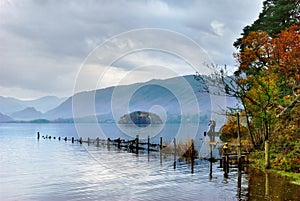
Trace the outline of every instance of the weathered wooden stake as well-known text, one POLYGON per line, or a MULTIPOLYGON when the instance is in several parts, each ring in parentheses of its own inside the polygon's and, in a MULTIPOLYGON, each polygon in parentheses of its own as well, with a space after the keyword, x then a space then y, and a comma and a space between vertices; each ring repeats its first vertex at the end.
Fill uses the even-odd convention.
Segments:
POLYGON ((214 145, 210 144, 209 146, 210 150, 210 161, 213 161, 213 155, 212 152, 213 154, 212 150, 212 146, 214 145))
POLYGON ((174 169, 176 169, 176 162, 177 158, 176 160, 177 153, 177 151, 176 148, 177 150, 176 143, 176 138, 174 138, 174 169))
POLYGON ((88 136, 87 141, 88 147, 90 144, 90 138, 88 136))
POLYGON ((265 168, 268 169, 270 168, 270 164, 269 149, 269 142, 267 139, 265 142, 265 168))
POLYGON ((139 135, 136 135, 136 154, 138 154, 139 150, 139 135))
POLYGON ((193 175, 194 171, 194 167, 195 153, 194 141, 192 138, 191 145, 191 172, 193 175))
POLYGON ((121 150, 121 139, 120 138, 116 139, 119 141, 117 141, 118 145, 117 144, 119 150, 120 148, 121 150))
POLYGON ((74 137, 72 137, 72 143, 74 143, 74 137))
POLYGON ((134 139, 133 141, 132 139, 131 144, 129 147, 131 152, 133 153, 134 145, 134 139))
POLYGON ((228 177, 229 169, 229 154, 226 154, 225 152, 224 163, 223 167, 224 173, 224 177, 228 178, 226 177, 228 177))
POLYGON ((241 156, 241 146, 240 131, 240 117, 238 112, 237 114, 237 121, 238 127, 237 132, 238 136, 237 140, 238 142, 238 155, 237 159, 238 161, 237 160, 238 164, 238 169, 240 170, 242 169, 241 156))
POLYGON ((99 147, 99 137, 97 137, 96 140, 96 146, 99 147))
POLYGON ((213 161, 211 159, 210 164, 210 170, 209 175, 212 180, 212 165, 213 161))
POLYGON ((80 144, 82 144, 82 138, 81 136, 79 140, 80 144))
POLYGON ((162 137, 160 137, 160 149, 161 151, 163 147, 162 142, 162 137))
POLYGON ((148 155, 150 152, 150 136, 148 136, 148 143, 147 141, 148 145, 147 143, 148 147, 148 155))
POLYGON ((67 137, 65 137, 64 140, 67 141, 67 137))
POLYGON ((223 168, 223 156, 220 160, 220 168, 223 168))
POLYGON ((40 134, 41 133, 37 132, 37 137, 38 141, 40 138, 40 134))
POLYGON ((61 137, 58 137, 59 142, 61 139, 61 137))

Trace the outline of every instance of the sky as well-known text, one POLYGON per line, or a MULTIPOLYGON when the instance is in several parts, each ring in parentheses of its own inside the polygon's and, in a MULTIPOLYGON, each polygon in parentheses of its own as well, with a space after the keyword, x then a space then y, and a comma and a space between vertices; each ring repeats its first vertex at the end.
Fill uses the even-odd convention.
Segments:
POLYGON ((50 95, 61 97, 67 97, 79 91, 90 90, 112 86, 185 75, 198 72, 205 75, 211 73, 211 69, 207 68, 210 64, 219 65, 227 65, 233 72, 236 64, 232 54, 237 51, 232 44, 239 37, 244 27, 251 24, 257 19, 262 7, 262 0, 188 0, 184 1, 136 0, 120 0, 116 1, 100 0, 0 0, 0 96, 16 98, 26 100, 50 95))

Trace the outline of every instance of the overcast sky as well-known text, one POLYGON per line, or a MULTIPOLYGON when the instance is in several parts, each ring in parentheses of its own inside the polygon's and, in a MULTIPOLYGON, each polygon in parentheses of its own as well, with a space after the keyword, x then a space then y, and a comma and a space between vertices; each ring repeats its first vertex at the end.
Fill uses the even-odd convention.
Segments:
POLYGON ((129 1, 121 0, 116 1, 102 0, 0 0, 0 96, 30 99, 51 95, 63 97, 72 95, 75 86, 79 90, 89 90, 95 88, 102 88, 112 85, 125 84, 144 81, 155 78, 162 78, 194 73, 196 69, 202 73, 208 73, 200 66, 210 62, 220 65, 226 64, 232 67, 236 64, 231 54, 236 51, 232 45, 235 39, 239 37, 243 27, 253 23, 262 9, 262 0, 190 0, 183 1, 133 0, 129 1), (199 55, 199 61, 191 61, 199 55), (197 51, 193 43, 198 46, 197 51), (192 65, 197 66, 195 70, 192 65))

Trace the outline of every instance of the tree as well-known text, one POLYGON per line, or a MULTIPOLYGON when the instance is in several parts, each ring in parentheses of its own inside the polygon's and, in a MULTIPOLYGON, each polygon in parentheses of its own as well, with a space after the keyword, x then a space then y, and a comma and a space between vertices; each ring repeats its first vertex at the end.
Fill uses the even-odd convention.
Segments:
POLYGON ((243 38, 247 37, 249 33, 259 31, 264 31, 272 37, 279 33, 286 28, 291 26, 291 25, 299 23, 300 15, 300 0, 265 0, 263 3, 263 7, 262 11, 259 15, 259 19, 255 20, 253 24, 244 28, 242 34, 242 38, 238 38, 234 43, 235 47, 241 50, 244 48, 242 41, 243 38))
POLYGON ((243 49, 238 53, 234 55, 239 64, 239 68, 236 72, 235 87, 230 83, 225 83, 227 87, 236 97, 240 98, 247 113, 251 119, 251 123, 256 127, 260 127, 264 134, 264 140, 268 140, 270 132, 275 128, 274 124, 278 122, 279 118, 288 114, 291 115, 290 111, 298 107, 300 98, 300 44, 299 25, 293 25, 277 34, 274 38, 262 31, 252 32, 246 37, 242 39, 243 49))
MULTIPOLYGON (((238 137, 238 125, 237 118, 234 112, 232 115, 231 113, 228 117, 226 124, 222 126, 220 138, 221 140, 227 142, 225 141, 230 141, 233 139, 237 139, 238 137)), ((240 125, 240 137, 243 138, 247 136, 248 131, 246 127, 242 125, 240 125)))

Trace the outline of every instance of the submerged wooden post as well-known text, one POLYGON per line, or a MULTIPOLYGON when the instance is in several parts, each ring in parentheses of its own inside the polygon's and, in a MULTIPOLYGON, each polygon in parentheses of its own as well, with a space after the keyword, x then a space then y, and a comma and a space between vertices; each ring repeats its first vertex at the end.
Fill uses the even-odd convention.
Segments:
POLYGON ((265 168, 268 169, 270 168, 270 164, 269 149, 269 143, 267 139, 265 142, 265 168))
POLYGON ((66 138, 65 136, 64 141, 67 141, 67 137, 66 138))
POLYGON ((59 142, 61 139, 61 137, 58 137, 59 142))
POLYGON ((72 137, 72 143, 74 143, 74 137, 72 137))
POLYGON ((238 192, 238 197, 240 201, 241 199, 241 191, 242 187, 241 189, 242 181, 242 173, 240 169, 238 169, 238 178, 237 182, 238 192))
POLYGON ((227 177, 228 177, 229 169, 229 155, 227 154, 225 154, 225 160, 224 167, 225 171, 224 176, 227 177))
POLYGON ((237 114, 237 121, 238 127, 237 132, 238 136, 237 140, 238 142, 238 158, 237 156, 238 164, 238 169, 240 170, 242 169, 241 156, 241 146, 240 131, 240 117, 238 112, 237 114))
POLYGON ((99 137, 97 137, 96 140, 96 146, 99 147, 99 137))
POLYGON ((192 138, 191 145, 191 172, 193 175, 194 171, 194 166, 195 154, 195 150, 194 141, 192 138))
POLYGON ((139 135, 136 135, 136 154, 138 154, 139 150, 139 135))
POLYGON ((223 170, 225 173, 226 163, 226 157, 224 156, 222 156, 222 161, 223 165, 222 168, 223 166, 223 170))
POLYGON ((109 152, 110 149, 111 139, 109 137, 107 140, 107 148, 109 152))
POLYGON ((160 137, 160 149, 161 151, 163 147, 162 142, 162 137, 160 137))
POLYGON ((174 169, 176 169, 176 161, 177 159, 176 158, 177 152, 176 148, 177 150, 176 143, 176 138, 174 138, 174 169))
POLYGON ((220 161, 220 168, 223 168, 223 157, 221 157, 219 163, 220 161))
POLYGON ((109 137, 107 140, 107 147, 109 148, 110 147, 110 143, 111 139, 109 137))
POLYGON ((40 134, 41 133, 37 132, 37 137, 38 141, 40 138, 40 134))
POLYGON ((80 144, 82 144, 82 138, 81 136, 79 140, 80 144))
POLYGON ((213 157, 212 146, 214 145, 210 144, 209 146, 210 150, 210 161, 213 161, 213 157))
POLYGON ((116 139, 119 141, 117 141, 118 145, 117 144, 119 150, 120 148, 121 150, 121 139, 120 138, 116 139))
POLYGON ((147 146, 149 147, 147 147, 148 151, 148 155, 150 152, 150 136, 148 136, 147 146))
POLYGON ((213 161, 211 159, 210 164, 210 169, 209 176, 211 180, 212 178, 212 165, 213 161))
POLYGON ((163 149, 162 141, 162 137, 160 137, 160 165, 162 165, 162 147, 163 149))
POLYGON ((87 141, 89 147, 90 144, 90 138, 88 136, 87 141))
POLYGON ((134 145, 134 140, 131 140, 130 142, 131 144, 129 146, 131 152, 133 153, 134 145))

